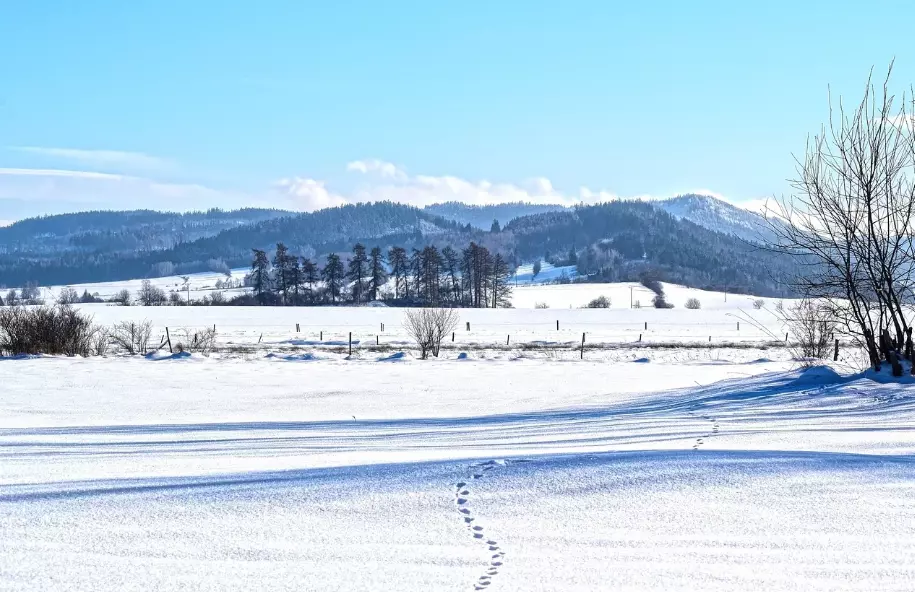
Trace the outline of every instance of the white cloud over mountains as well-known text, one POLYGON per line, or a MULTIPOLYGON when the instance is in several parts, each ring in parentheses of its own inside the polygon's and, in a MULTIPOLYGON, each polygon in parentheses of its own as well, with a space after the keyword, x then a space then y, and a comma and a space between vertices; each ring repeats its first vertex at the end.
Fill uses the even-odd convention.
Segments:
MULTIPOLYGON (((265 185, 261 191, 251 192, 212 188, 202 184, 162 181, 152 176, 60 168, 0 168, 0 219, 9 220, 39 215, 94 209, 133 209, 142 208, 181 211, 215 208, 270 207, 300 211, 311 211, 352 203, 388 200, 421 207, 435 203, 457 201, 473 205, 486 205, 513 202, 572 205, 583 203, 587 204, 620 199, 616 193, 583 187, 571 192, 558 190, 547 177, 537 177, 516 183, 466 179, 452 175, 412 174, 402 167, 379 159, 366 159, 349 162, 336 183, 304 176, 293 176, 265 185)), ((133 154, 115 151, 74 151, 73 159, 95 158, 95 162, 126 162, 138 157, 134 164, 144 163, 145 155, 119 156, 133 154)), ((167 160, 148 156, 150 166, 167 160)), ((635 195, 626 199, 654 199, 649 195, 635 195)), ((711 191, 700 190, 695 192, 723 198, 711 191)))
POLYGON ((369 202, 388 200, 421 207, 435 203, 457 201, 473 205, 485 205, 512 202, 573 205, 578 203, 604 201, 617 198, 614 194, 604 191, 596 191, 583 187, 575 194, 564 193, 556 189, 549 179, 543 177, 533 178, 521 183, 491 182, 487 180, 473 181, 451 175, 412 175, 397 165, 377 159, 356 160, 347 164, 346 171, 359 176, 354 188, 346 192, 336 192, 328 188, 325 182, 306 177, 297 177, 278 181, 277 188, 301 200, 300 208, 307 211, 348 203, 369 202))

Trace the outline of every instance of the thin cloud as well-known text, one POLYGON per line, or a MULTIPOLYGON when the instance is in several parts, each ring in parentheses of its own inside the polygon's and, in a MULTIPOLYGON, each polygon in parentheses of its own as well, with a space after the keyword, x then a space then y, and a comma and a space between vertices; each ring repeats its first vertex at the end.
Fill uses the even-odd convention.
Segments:
POLYGON ((168 160, 138 152, 109 150, 76 149, 70 148, 19 146, 9 148, 15 151, 58 160, 70 160, 93 166, 121 168, 150 171, 171 169, 175 164, 168 160))
POLYGON ((118 181, 133 178, 124 175, 86 171, 65 170, 57 169, 39 169, 17 168, 0 168, 0 175, 13 176, 44 177, 57 177, 74 178, 118 181))
POLYGON ((51 169, 0 168, 0 207, 5 219, 16 219, 45 214, 55 214, 92 209, 104 210, 151 209, 178 211, 200 210, 212 208, 233 209, 252 206, 271 207, 292 206, 292 200, 278 202, 268 191, 259 196, 235 191, 221 190, 194 183, 172 183, 136 176, 73 170, 51 169))

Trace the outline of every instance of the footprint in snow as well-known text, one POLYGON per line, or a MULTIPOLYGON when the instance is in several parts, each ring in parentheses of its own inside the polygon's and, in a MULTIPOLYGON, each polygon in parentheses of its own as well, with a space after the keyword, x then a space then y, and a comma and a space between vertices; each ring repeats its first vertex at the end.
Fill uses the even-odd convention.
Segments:
POLYGON ((483 532, 485 528, 473 524, 476 520, 468 506, 472 492, 467 482, 481 479, 495 468, 504 466, 516 462, 532 462, 526 459, 514 461, 499 460, 488 461, 471 465, 469 479, 455 484, 456 502, 459 511, 463 516, 463 521, 472 535, 474 539, 484 541, 490 552, 494 552, 484 575, 480 577, 475 586, 474 590, 485 590, 490 586, 492 577, 498 573, 498 568, 503 565, 505 554, 494 540, 486 539, 483 532))

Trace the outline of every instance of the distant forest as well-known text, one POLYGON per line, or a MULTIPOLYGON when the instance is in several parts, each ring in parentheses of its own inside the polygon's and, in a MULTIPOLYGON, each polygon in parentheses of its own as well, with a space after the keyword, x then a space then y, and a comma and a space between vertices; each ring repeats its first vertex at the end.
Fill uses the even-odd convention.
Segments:
MULTIPOLYGON (((296 257, 310 259, 321 271, 333 253, 347 266, 351 260, 353 244, 376 245, 386 256, 396 247, 411 253, 433 247, 440 255, 447 248, 460 253, 472 243, 501 256, 511 273, 521 263, 542 260, 558 265, 576 265, 580 281, 636 281, 649 273, 655 278, 700 288, 774 296, 785 295, 778 278, 793 268, 793 260, 732 235, 721 233, 675 217, 649 203, 616 201, 602 204, 531 213, 505 221, 494 220, 483 230, 465 218, 449 220, 431 211, 389 202, 349 205, 301 214, 272 210, 213 211, 190 214, 174 214, 155 212, 91 212, 26 220, 0 230, 0 287, 12 288, 28 284, 59 285, 179 275, 203 271, 222 271, 250 266, 252 249, 271 253, 280 242, 296 257)), ((456 216, 462 208, 450 205, 451 216, 456 216)))

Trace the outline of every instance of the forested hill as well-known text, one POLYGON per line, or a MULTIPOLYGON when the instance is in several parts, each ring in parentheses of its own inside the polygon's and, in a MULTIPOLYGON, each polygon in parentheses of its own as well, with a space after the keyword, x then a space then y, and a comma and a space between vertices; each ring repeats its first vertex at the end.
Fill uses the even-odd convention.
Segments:
POLYGON ((473 227, 485 230, 490 230, 495 219, 503 226, 515 219, 525 216, 549 212, 567 210, 565 206, 554 204, 533 204, 522 202, 488 205, 469 205, 454 201, 426 206, 425 211, 464 225, 469 224, 473 227))
POLYGON ((0 229, 0 253, 55 254, 67 251, 100 252, 130 252, 168 249, 178 244, 214 235, 224 230, 289 215, 290 212, 266 209, 248 209, 229 211, 215 209, 204 212, 176 213, 146 210, 124 211, 92 211, 27 219, 0 229))
POLYGON ((0 231, 0 287, 17 287, 29 282, 45 285, 67 284, 172 275, 250 265, 252 248, 272 250, 278 241, 286 244, 291 254, 312 258, 321 265, 329 252, 347 253, 357 241, 368 246, 418 248, 429 245, 463 248, 472 240, 503 256, 514 265, 542 258, 558 265, 577 264, 579 275, 594 281, 629 281, 649 272, 665 280, 698 287, 772 295, 781 293, 774 278, 792 268, 787 257, 758 248, 732 235, 716 232, 669 214, 650 203, 617 201, 603 204, 536 213, 513 219, 496 232, 474 228, 469 224, 446 220, 425 210, 390 202, 350 205, 302 214, 261 210, 180 215, 151 212, 107 212, 29 220, 0 231), (202 235, 191 240, 192 232, 202 235), (168 228, 178 228, 174 236, 168 228))
POLYGON ((738 237, 709 230, 686 220, 680 220, 648 203, 633 201, 619 201, 591 206, 582 206, 568 212, 556 212, 520 218, 507 225, 504 231, 512 234, 517 256, 524 260, 543 254, 557 262, 577 263, 579 273, 601 281, 632 281, 647 270, 668 281, 696 287, 767 295, 782 294, 777 278, 793 269, 794 262, 787 257, 750 244, 738 237))
POLYGON ((46 285, 114 280, 219 270, 248 265, 252 248, 271 248, 283 240, 297 253, 315 255, 334 250, 349 250, 353 240, 370 240, 384 237, 386 243, 415 245, 423 242, 426 237, 462 230, 459 225, 413 207, 387 202, 336 207, 305 214, 266 210, 219 211, 184 215, 153 212, 99 212, 26 220, 0 231, 0 286, 18 286, 30 282, 46 285), (191 232, 199 233, 195 239, 187 239, 191 232), (105 230, 105 219, 112 225, 105 230))

